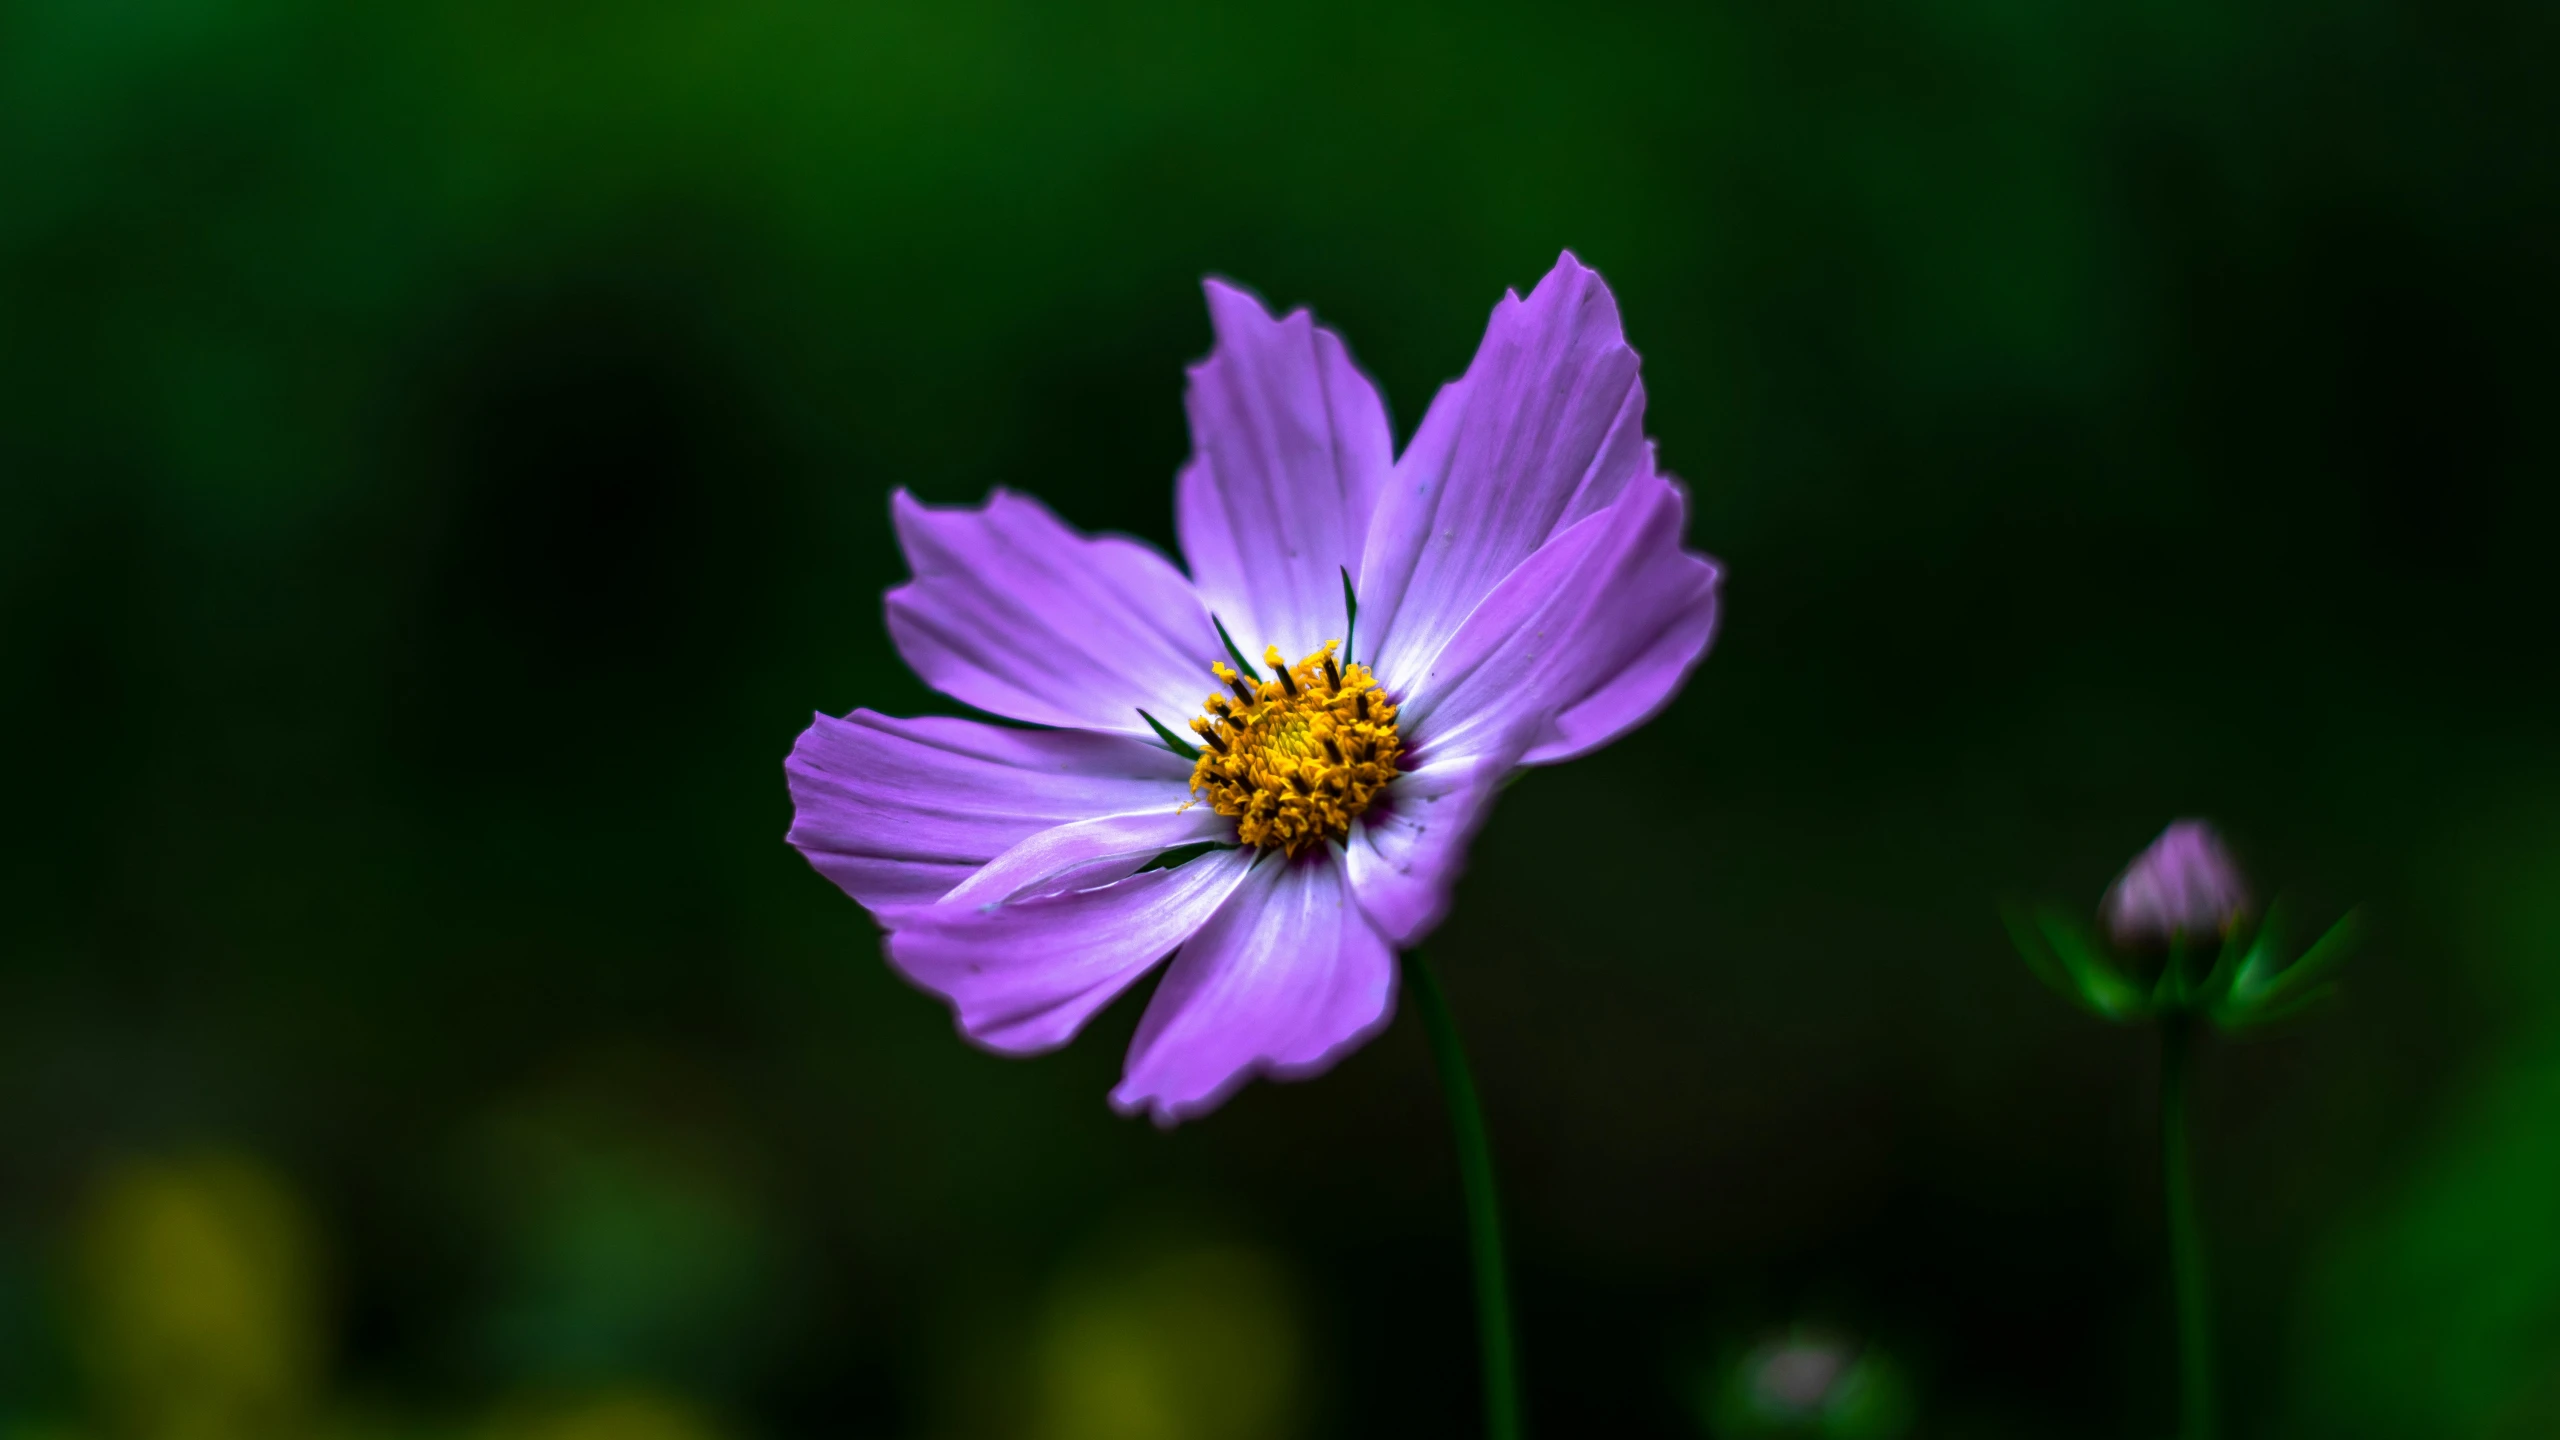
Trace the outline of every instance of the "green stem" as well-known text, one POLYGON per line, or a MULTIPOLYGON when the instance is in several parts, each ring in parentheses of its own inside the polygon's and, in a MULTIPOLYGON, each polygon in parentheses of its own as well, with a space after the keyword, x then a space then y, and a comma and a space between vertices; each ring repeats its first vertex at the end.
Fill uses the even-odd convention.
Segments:
POLYGON ((2173 1015, 2161 1020, 2161 1110, 2162 1170, 2178 1326, 2184 1440, 2213 1440, 2216 1430, 2209 1304, 2202 1233, 2197 1213, 2188 1134, 2189 1091, 2192 1072, 2193 1020, 2173 1015))
POLYGON ((1469 1224, 1482 1364, 1483 1399, 1488 1440, 1519 1440, 1523 1432, 1509 1294, 1494 1175, 1487 1132, 1471 1073, 1444 993, 1418 952, 1404 955, 1409 992, 1417 1001, 1440 1075, 1456 1145, 1469 1224))

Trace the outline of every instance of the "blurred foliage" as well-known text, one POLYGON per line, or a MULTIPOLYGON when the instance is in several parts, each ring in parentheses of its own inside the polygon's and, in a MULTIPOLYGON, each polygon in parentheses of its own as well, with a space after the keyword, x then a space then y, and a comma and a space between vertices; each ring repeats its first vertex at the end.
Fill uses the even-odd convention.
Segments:
POLYGON ((2547 832, 2507 855, 2481 855, 2482 868, 2517 881, 2511 904, 2483 911, 2479 921, 2491 944, 2524 962, 2516 967, 2545 1003, 2521 1015, 2510 1033, 2471 1060, 2444 1118, 2403 1176, 2335 1241, 2336 1255, 2306 1296, 2301 1352, 2317 1432, 2345 1437, 2430 1433, 2523 1438, 2560 1432, 2560 1254, 2552 1218, 2560 1215, 2560 1005, 2551 1004, 2550 976, 2560 972, 2560 850, 2547 832))
MULTIPOLYGON (((1098 5, 117 0, 0 8, 0 832, 0 1427, 148 1428, 161 1367, 225 1358, 238 1406, 314 1406, 315 1423, 428 1436, 629 1394, 621 1425, 761 1434, 930 1434, 957 1375, 1019 1398, 1045 1394, 1046 1315, 1152 1406, 1168 1361, 1271 1323, 1134 1288, 1054 1309, 1046 1286, 1142 1198, 1249 1234, 1290 1280, 1294 1373, 1326 1377, 1322 1413, 1178 1411, 1229 1433, 1446 1434, 1473 1419, 1458 1207, 1426 1057, 1403 1025, 1317 1084, 1261 1087, 1170 1137, 1106 1111, 1130 1006, 1056 1058, 994 1061, 879 966, 866 920, 785 849, 780 759, 811 710, 934 708, 879 631, 891 486, 950 502, 1016 484, 1083 524, 1168 542, 1183 364, 1207 347, 1196 278, 1224 272, 1340 327, 1408 430, 1498 297, 1572 246, 1616 287, 1697 542, 1730 565, 1729 625, 1690 693, 1637 737, 1508 792, 1436 951, 1471 1034, 1512 1208, 1532 1411, 1545 1434, 1694 1435, 1694 1397, 1655 1358, 1704 1309, 1743 1335, 1830 1301, 1906 1344, 1934 1435, 2156 1434, 2167 1424, 2162 1286, 2138 1045, 2046 1002, 1985 916, 1998 893, 2087 898, 2170 815, 2208 811, 2314 915, 2371 902, 2351 993, 2317 1027, 2206 1055, 2197 1120, 2238 1432, 2359 1437, 2533 1433, 2550 1402, 2555 1018, 2547 856, 2560 808, 2544 538, 2555 529, 2552 8, 2509 3, 1926 3, 1098 5), (90 1181, 121 1163, 176 1166, 156 1210, 92 1250, 90 1181), (216 1278, 171 1300, 97 1280, 168 1244, 216 1278), (120 1293, 149 1324, 102 1348, 86 1298, 120 1293)), ((1057 1398, 1065 1428, 1117 1401, 1057 1398)))
POLYGON ((499 1116, 480 1141, 478 1202, 497 1242, 481 1345, 493 1371, 530 1386, 555 1388, 651 1378, 716 1389, 754 1370, 756 1348, 770 1333, 760 1314, 786 1298, 773 1272, 780 1246, 764 1231, 737 1167, 716 1155, 686 1154, 681 1134, 594 1112, 574 1100, 556 1100, 499 1116))

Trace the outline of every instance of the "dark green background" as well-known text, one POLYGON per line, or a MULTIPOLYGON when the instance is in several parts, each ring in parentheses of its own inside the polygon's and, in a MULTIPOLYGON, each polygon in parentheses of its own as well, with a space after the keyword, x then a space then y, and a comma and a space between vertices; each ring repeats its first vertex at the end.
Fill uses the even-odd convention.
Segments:
POLYGON ((1532 1409, 1544 1435, 1694 1435, 1691 1371, 1763 1330, 1813 1318, 1878 1337, 1914 1376, 1924 1435, 2160 1435, 2171 1427, 2147 1048, 2036 989, 1997 924, 2005 893, 2086 905, 2173 815, 2219 818, 2259 879, 2321 922, 2361 899, 2376 922, 2344 1003, 2285 1036, 2207 1054, 2199 1156, 2239 1432, 2330 1437, 2549 1435, 2560 1414, 2560 718, 2553 674, 2554 10, 2501 3, 1448 5, 288 4, 23 2, 0 9, 0 1422, 100 1423, 65 1246, 102 1167, 207 1148, 253 1156, 302 1199, 328 1263, 329 1388, 385 1416, 459 1416, 512 1393, 638 1382, 690 1398, 736 1435, 961 1435, 1055 1276, 1175 1234, 1255 1246, 1294 1278, 1311 1355, 1309 1434, 1464 1434, 1475 1406, 1456 1182, 1413 1017, 1316 1083, 1262 1086, 1170 1136, 1106 1111, 1133 1002, 1054 1058, 989 1058, 879 963, 869 920, 786 849, 781 759, 811 711, 946 709, 902 670, 880 627, 892 487, 950 503, 1017 486, 1081 524, 1169 541, 1183 366, 1209 344, 1197 278, 1225 273, 1340 328, 1407 431, 1499 298, 1573 247, 1618 293, 1665 463, 1692 485, 1694 542, 1729 566, 1723 638, 1674 708, 1623 744, 1510 791, 1432 948, 1475 1050, 1510 1199, 1532 1409))

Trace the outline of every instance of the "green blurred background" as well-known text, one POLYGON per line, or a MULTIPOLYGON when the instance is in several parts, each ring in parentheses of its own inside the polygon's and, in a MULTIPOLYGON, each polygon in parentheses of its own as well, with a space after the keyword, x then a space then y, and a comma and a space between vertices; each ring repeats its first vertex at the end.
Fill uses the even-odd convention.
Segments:
POLYGON ((2148 1048, 2040 992, 2002 937, 2003 894, 2083 904, 2173 815, 2219 818, 2258 878, 2320 923, 2361 899, 2377 923, 2342 1004, 2279 1037, 2206 1055, 2199 1155, 2237 1432, 2341 1438, 2560 1434, 2560 778, 2551 572, 2557 11, 2489 0, 2044 5, 1720 0, 1703 6, 629 3, 330 5, 261 0, 16 0, 0 21, 0 1433, 14 1437, 1284 1437, 1465 1434, 1476 1400, 1455 1175, 1412 1017, 1316 1083, 1258 1087, 1171 1135, 1107 1112, 1134 1002, 1052 1058, 989 1058, 880 964, 870 922, 786 848, 781 759, 812 710, 948 710, 904 672, 880 629, 892 487, 952 503, 1019 486, 1081 524, 1169 541, 1183 365, 1208 347, 1198 277, 1227 273, 1339 327, 1408 430, 1499 298, 1571 247, 1609 277, 1646 366, 1652 434, 1694 493, 1693 541, 1729 564, 1726 631, 1683 698, 1645 731, 1506 796, 1433 952, 1471 1036, 1509 1192, 1532 1412, 1547 1436, 1706 1434, 1727 1359, 1815 1325, 1891 1362, 1923 1436, 2152 1436, 2172 1428, 2148 1048))

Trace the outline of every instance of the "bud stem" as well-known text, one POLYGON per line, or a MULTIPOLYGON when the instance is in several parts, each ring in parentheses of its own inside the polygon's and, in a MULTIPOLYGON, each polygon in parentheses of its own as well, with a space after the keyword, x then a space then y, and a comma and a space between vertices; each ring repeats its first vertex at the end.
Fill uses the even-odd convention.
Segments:
POLYGON ((2213 1440, 2217 1432, 2205 1256, 2192 1172, 2188 1119, 2195 1021, 2182 1013, 2161 1017, 2160 1125, 2164 1195, 2178 1331, 2183 1440, 2213 1440))

